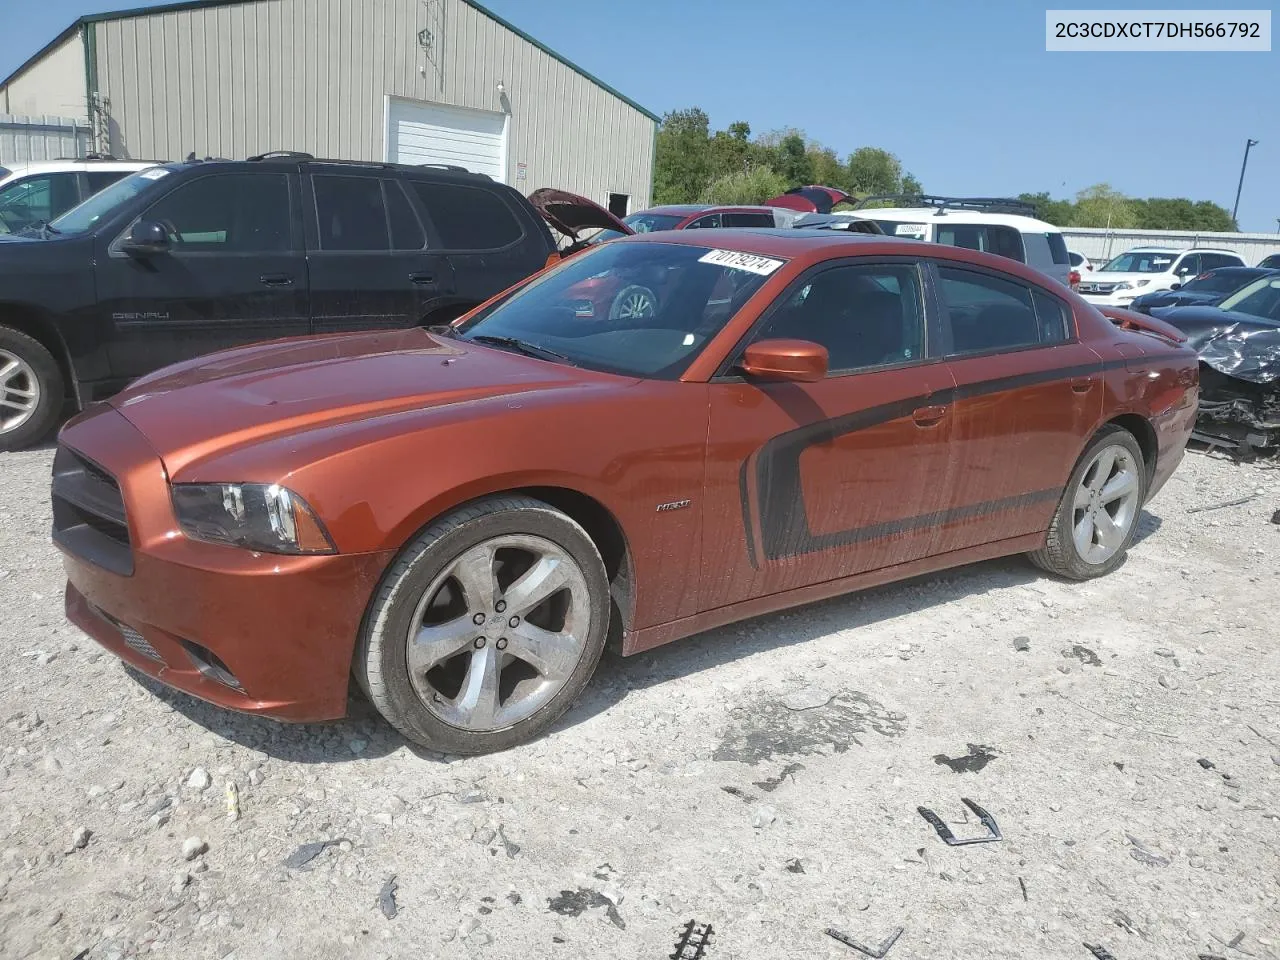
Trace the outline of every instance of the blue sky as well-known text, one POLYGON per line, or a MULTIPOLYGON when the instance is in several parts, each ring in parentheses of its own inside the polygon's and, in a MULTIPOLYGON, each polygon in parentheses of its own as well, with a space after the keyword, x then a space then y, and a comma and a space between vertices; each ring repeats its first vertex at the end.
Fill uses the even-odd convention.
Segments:
MULTIPOLYGON (((746 119, 755 133, 793 125, 844 155, 863 144, 888 148, 933 192, 955 195, 1008 195, 1045 190, 1062 197, 1100 181, 1137 196, 1184 196, 1232 205, 1246 138, 1262 141, 1252 151, 1240 207, 1242 229, 1276 233, 1280 202, 1280 53, 1047 53, 1044 49, 1045 6, 1021 0, 892 0, 624 0, 487 0, 488 7, 656 113, 696 105, 707 111, 715 128, 746 119)), ((0 48, 0 77, 6 74, 82 13, 140 5, 147 1, 42 0, 10 10, 0 48)), ((1213 8, 1208 0, 1189 5, 1165 0, 1158 8, 1213 8)), ((1094 3, 1079 6, 1128 9, 1138 5, 1094 3)), ((1261 4, 1227 3, 1218 8, 1235 9, 1261 4)))

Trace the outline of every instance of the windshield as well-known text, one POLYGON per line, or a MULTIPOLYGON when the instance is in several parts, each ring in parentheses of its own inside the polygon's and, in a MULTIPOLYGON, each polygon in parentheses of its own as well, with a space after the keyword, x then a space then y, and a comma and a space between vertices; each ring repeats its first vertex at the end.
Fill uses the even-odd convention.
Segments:
POLYGON ((165 167, 151 167, 117 181, 52 221, 49 226, 55 233, 72 235, 84 233, 95 228, 101 219, 111 214, 119 207, 153 185, 170 172, 165 167))
POLYGON ((1280 278, 1262 277, 1223 300, 1218 305, 1219 310, 1234 311, 1273 320, 1280 320, 1280 278))
POLYGON ((1158 273, 1167 272, 1177 255, 1166 252, 1127 252, 1113 259, 1101 268, 1101 272, 1150 273, 1158 273))
POLYGON ((1255 271, 1226 271, 1209 271, 1184 284, 1181 289, 1209 293, 1227 293, 1237 290, 1257 275, 1255 271))
MULTIPOLYGON (((622 222, 632 229, 636 233, 644 233, 674 229, 685 217, 668 215, 639 212, 623 218, 622 222)), ((597 244, 627 235, 613 229, 601 229, 590 238, 588 244, 597 244)))
POLYGON ((458 327, 461 338, 529 353, 558 354, 571 364, 601 371, 662 379, 677 379, 706 344, 785 261, 778 259, 677 243, 621 243, 604 245, 573 258, 458 327))

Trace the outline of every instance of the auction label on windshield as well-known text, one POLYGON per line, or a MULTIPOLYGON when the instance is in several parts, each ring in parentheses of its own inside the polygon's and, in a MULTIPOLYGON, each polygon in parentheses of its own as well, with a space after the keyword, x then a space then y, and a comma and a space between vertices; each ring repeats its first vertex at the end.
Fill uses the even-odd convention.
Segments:
POLYGON ((757 255, 728 250, 713 250, 699 258, 699 262, 707 263, 746 271, 763 276, 768 276, 778 269, 785 261, 757 255))
POLYGON ((1271 52, 1271 10, 1175 10, 1046 10, 1046 50, 1075 52, 1188 51, 1199 52, 1220 51, 1271 52))

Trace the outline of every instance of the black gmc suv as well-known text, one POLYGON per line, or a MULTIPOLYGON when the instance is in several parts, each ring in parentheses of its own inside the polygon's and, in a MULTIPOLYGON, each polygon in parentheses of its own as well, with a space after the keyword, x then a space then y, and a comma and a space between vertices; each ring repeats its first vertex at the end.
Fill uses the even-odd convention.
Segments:
POLYGON ((162 366, 226 347, 291 335, 444 323, 545 266, 558 247, 539 212, 517 190, 459 168, 334 161, 281 153, 239 161, 190 161, 154 166, 119 181, 45 226, 0 238, 0 450, 20 448, 45 436, 69 402, 78 407, 112 394, 131 380, 162 366))

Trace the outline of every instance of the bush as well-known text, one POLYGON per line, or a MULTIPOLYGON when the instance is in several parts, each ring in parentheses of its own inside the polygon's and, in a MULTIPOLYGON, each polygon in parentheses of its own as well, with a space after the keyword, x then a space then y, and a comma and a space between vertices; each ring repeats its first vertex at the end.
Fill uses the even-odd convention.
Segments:
POLYGON ((757 204, 784 193, 789 187, 788 180, 767 166, 754 166, 743 171, 727 174, 711 182, 700 197, 701 202, 723 205, 744 205, 757 204))

